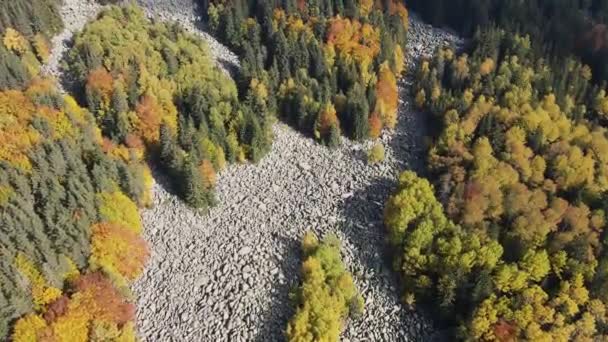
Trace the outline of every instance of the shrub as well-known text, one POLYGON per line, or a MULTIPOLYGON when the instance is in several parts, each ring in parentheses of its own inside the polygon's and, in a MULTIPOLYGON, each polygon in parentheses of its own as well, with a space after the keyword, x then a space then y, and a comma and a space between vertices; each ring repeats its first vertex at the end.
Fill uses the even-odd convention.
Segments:
POLYGON ((384 146, 380 143, 375 143, 368 152, 368 162, 371 164, 375 164, 384 161, 385 157, 385 151, 384 146))

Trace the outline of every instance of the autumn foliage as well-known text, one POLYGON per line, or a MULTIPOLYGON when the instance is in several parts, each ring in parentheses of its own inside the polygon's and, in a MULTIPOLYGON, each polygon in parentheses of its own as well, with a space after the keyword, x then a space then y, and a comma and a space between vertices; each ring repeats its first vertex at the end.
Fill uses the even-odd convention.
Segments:
POLYGON ((159 131, 162 115, 162 109, 154 97, 147 95, 140 100, 136 106, 137 120, 135 125, 137 134, 146 142, 150 144, 158 143, 159 137, 159 131))
POLYGON ((397 81, 394 73, 390 69, 386 62, 380 68, 378 76, 378 81, 376 85, 376 111, 380 116, 385 125, 390 129, 394 128, 397 122, 397 112, 399 93, 398 95, 397 81))
POLYGON ((68 72, 84 91, 84 100, 95 117, 104 137, 104 151, 128 163, 133 160, 156 159, 174 182, 173 186, 190 206, 205 207, 213 204, 215 180, 213 174, 228 162, 258 161, 269 148, 272 137, 270 131, 272 116, 268 107, 268 92, 264 83, 251 80, 247 101, 240 101, 235 82, 214 63, 207 46, 197 37, 185 31, 182 27, 149 19, 138 6, 109 6, 75 38, 75 43, 67 55, 68 72), (190 174, 199 166, 205 164, 205 180, 190 174), (193 186, 182 186, 180 179, 193 179, 193 186), (163 157, 157 159, 159 150, 163 157))
MULTIPOLYGON (((142 163, 141 144, 132 138, 126 146, 107 142, 89 111, 79 106, 75 99, 58 91, 55 80, 42 78, 37 74, 50 55, 49 37, 62 28, 58 9, 61 2, 54 0, 16 0, 0 3, 0 17, 0 222, 0 339, 19 341, 83 341, 90 340, 135 341, 133 320, 135 307, 127 299, 129 281, 139 274, 147 257, 147 248, 139 235, 141 228, 137 204, 149 203, 150 171, 142 163), (94 262, 105 271, 90 273, 94 262)), ((114 115, 106 103, 124 104, 112 75, 99 65, 85 81, 89 97, 104 105, 105 121, 114 115)))
POLYGON ((259 1, 247 2, 242 0, 226 3, 219 1, 203 2, 209 15, 211 31, 240 54, 243 60, 243 83, 263 83, 271 105, 276 104, 277 115, 288 123, 331 147, 339 144, 341 133, 356 141, 378 136, 383 128, 393 128, 397 120, 397 80, 405 68, 404 53, 409 22, 407 11, 400 1, 377 1, 369 0, 345 3, 341 1, 309 2, 269 2, 259 1))
POLYGON ((111 338, 116 341, 135 341, 132 322, 135 312, 134 305, 126 301, 120 293, 108 279, 102 273, 96 272, 80 276, 70 286, 70 295, 61 297, 51 304, 44 315, 28 314, 16 322, 12 337, 13 341, 35 341, 39 340, 60 341, 87 341, 94 335, 104 334, 98 337, 111 338))
POLYGON ((556 60, 551 66, 532 49, 529 37, 507 33, 503 30, 489 29, 477 34, 469 54, 456 55, 450 48, 439 49, 433 58, 420 64, 416 89, 418 106, 441 121, 441 129, 429 152, 429 164, 434 186, 410 173, 401 174, 399 188, 386 204, 385 222, 398 256, 396 263, 405 283, 407 301, 432 302, 449 322, 460 325, 458 338, 477 340, 599 340, 606 336, 606 311, 608 282, 605 228, 608 157, 608 134, 602 114, 597 105, 606 90, 590 85, 589 68, 570 60, 556 60), (567 78, 568 87, 561 86, 567 78))
POLYGON ((313 233, 309 232, 303 237, 302 246, 305 258, 301 268, 302 282, 294 295, 296 307, 296 312, 289 322, 286 330, 287 340, 292 342, 315 341, 338 341, 345 320, 351 315, 361 314, 363 310, 363 299, 357 292, 351 274, 346 271, 340 256, 340 241, 336 236, 329 235, 320 243, 313 233))
POLYGON ((91 250, 91 256, 89 261, 92 269, 98 269, 102 270, 109 275, 120 285, 124 285, 138 277, 142 271, 149 254, 146 242, 139 235, 128 228, 114 223, 98 223, 92 227, 91 250))

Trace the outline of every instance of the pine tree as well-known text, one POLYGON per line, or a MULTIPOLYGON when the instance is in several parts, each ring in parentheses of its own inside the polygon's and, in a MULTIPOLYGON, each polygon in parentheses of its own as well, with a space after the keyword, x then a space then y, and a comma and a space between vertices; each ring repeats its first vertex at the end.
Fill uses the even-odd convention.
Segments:
POLYGON ((348 121, 352 123, 348 127, 352 138, 356 140, 362 140, 368 137, 369 131, 369 123, 368 119, 369 113, 369 106, 364 92, 361 86, 357 83, 352 87, 347 96, 346 113, 348 121))
POLYGON ((208 195, 205 189, 202 177, 198 167, 192 160, 186 158, 182 172, 182 196, 187 204, 195 208, 203 208, 210 205, 208 195))
POLYGON ((178 148, 174 137, 170 129, 167 124, 163 122, 160 127, 159 150, 159 155, 161 163, 169 170, 174 172, 177 170, 181 169, 181 164, 179 161, 179 148, 178 148))

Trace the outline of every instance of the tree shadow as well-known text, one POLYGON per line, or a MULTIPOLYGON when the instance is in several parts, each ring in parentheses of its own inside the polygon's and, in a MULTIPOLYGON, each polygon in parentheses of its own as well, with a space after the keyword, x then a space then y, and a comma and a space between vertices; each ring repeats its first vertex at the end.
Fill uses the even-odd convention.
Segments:
POLYGON ((350 244, 354 246, 350 267, 355 266, 354 274, 356 279, 364 278, 368 279, 370 288, 374 288, 372 292, 381 293, 383 297, 391 298, 391 303, 397 303, 401 308, 393 313, 403 325, 403 329, 407 331, 411 340, 423 340, 444 341, 443 337, 435 334, 433 321, 425 308, 417 308, 413 311, 409 310, 402 305, 401 297, 402 291, 398 274, 392 268, 393 250, 387 240, 383 220, 383 212, 384 204, 396 186, 396 180, 384 177, 373 179, 370 185, 357 191, 349 198, 345 200, 341 209, 346 220, 343 225, 341 231, 350 244))
POLYGON ((59 58, 59 68, 58 66, 59 75, 57 76, 57 80, 63 88, 65 92, 74 96, 79 103, 84 104, 84 94, 85 96, 84 87, 80 83, 76 76, 71 72, 67 66, 67 58, 71 50, 74 46, 74 36, 72 36, 59 42, 65 46, 65 49, 59 58))
MULTIPOLYGON (((416 109, 413 100, 413 85, 414 81, 410 71, 407 76, 399 80, 399 94, 398 121, 389 144, 393 152, 393 156, 398 170, 411 170, 422 176, 426 175, 427 165, 428 142, 433 133, 433 127, 436 126, 429 114, 416 109)), ((413 70, 414 66, 409 69, 413 70)))
MULTIPOLYGON (((286 340, 284 333, 289 320, 295 312, 293 303, 289 296, 290 292, 298 286, 300 278, 299 276, 300 262, 302 254, 298 237, 273 236, 275 246, 282 251, 282 259, 278 261, 278 272, 272 276, 271 284, 270 305, 263 311, 259 317, 256 317, 258 330, 256 335, 253 340, 257 342, 278 341, 282 341, 286 340), (283 274, 283 279, 279 276, 283 274)), ((274 232, 273 235, 279 235, 274 232)))

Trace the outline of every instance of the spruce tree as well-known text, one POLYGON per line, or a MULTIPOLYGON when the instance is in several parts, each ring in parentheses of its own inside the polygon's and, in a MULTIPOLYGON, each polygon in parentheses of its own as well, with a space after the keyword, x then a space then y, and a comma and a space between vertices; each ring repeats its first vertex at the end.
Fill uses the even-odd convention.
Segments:
POLYGON ((198 166, 195 162, 188 158, 185 162, 182 172, 182 196, 189 205, 195 208, 201 208, 206 207, 210 204, 208 196, 206 193, 207 191, 204 186, 202 178, 198 166))
POLYGON ((351 137, 355 140, 362 140, 368 138, 369 128, 369 124, 368 120, 369 112, 369 106, 364 92, 361 86, 357 82, 349 92, 347 96, 347 103, 346 108, 347 116, 347 120, 351 122, 349 127, 351 137))

